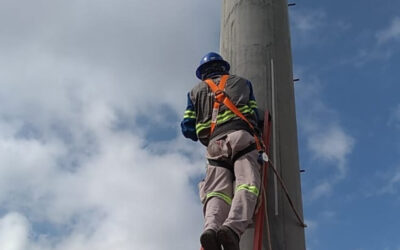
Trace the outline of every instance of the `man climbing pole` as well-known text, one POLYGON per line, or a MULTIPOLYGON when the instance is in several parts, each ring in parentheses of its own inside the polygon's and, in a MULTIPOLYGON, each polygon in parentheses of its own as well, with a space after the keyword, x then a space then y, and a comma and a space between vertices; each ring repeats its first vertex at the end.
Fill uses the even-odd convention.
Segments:
POLYGON ((236 75, 229 75, 230 65, 218 53, 210 52, 203 57, 196 71, 196 76, 201 80, 188 94, 187 106, 181 126, 183 135, 195 141, 199 141, 207 147, 206 154, 208 162, 205 179, 199 183, 200 198, 203 204, 204 220, 204 230, 200 237, 200 241, 204 250, 221 250, 221 244, 227 250, 239 250, 240 237, 252 220, 260 191, 260 163, 259 158, 262 148, 257 127, 258 119, 257 107, 250 81, 236 75))

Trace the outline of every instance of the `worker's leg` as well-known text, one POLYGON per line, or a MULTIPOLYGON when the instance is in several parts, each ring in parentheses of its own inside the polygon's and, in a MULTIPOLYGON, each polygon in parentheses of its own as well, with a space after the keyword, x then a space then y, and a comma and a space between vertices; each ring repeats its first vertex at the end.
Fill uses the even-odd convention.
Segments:
POLYGON ((206 177, 204 181, 200 183, 200 193, 201 199, 204 205, 203 208, 205 222, 204 225, 204 230, 211 229, 217 231, 226 219, 228 215, 230 208, 232 200, 233 192, 232 180, 233 176, 231 172, 225 168, 208 165, 206 177))
MULTIPOLYGON (((233 193, 233 188, 232 184, 233 180, 233 173, 229 170, 223 167, 218 166, 208 165, 205 180, 199 185, 201 199, 204 205, 204 215, 205 221, 204 230, 210 229, 217 231, 227 217, 231 206, 233 193)), ((227 159, 229 153, 226 140, 227 136, 221 135, 220 137, 211 140, 207 148, 207 159, 220 160, 227 159)))
POLYGON ((207 168, 207 172, 205 180, 200 185, 200 194, 204 207, 204 230, 199 239, 204 250, 221 250, 221 247, 217 239, 217 232, 227 217, 229 212, 232 199, 233 191, 232 180, 233 176, 231 172, 225 168, 208 165, 207 168))
MULTIPOLYGON (((252 221, 260 190, 261 177, 260 172, 260 165, 258 162, 258 154, 257 150, 253 150, 252 152, 248 153, 237 159, 234 165, 234 169, 236 180, 236 187, 230 211, 228 217, 223 224, 231 229, 240 237, 252 221)), ((254 143, 254 137, 247 132, 243 131, 236 131, 228 136, 228 140, 232 148, 233 154, 237 153, 254 143)))

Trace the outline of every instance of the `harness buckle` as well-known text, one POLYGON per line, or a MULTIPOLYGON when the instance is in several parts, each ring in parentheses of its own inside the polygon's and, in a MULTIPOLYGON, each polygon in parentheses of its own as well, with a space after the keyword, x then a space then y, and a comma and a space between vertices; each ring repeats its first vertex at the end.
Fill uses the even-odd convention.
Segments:
POLYGON ((259 151, 258 154, 258 162, 261 164, 269 162, 269 158, 267 154, 263 151, 259 151))
POLYGON ((218 104, 222 104, 225 99, 227 96, 225 92, 226 91, 221 90, 217 90, 215 93, 215 102, 220 103, 218 104))

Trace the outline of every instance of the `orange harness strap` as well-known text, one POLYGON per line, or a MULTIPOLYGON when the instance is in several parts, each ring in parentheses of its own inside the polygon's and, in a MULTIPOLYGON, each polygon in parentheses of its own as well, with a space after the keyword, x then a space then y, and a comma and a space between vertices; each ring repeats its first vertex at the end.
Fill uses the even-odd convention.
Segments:
POLYGON ((211 122, 210 135, 214 132, 217 122, 217 118, 219 111, 220 104, 222 103, 225 96, 224 93, 225 86, 228 78, 229 78, 229 75, 223 75, 218 86, 210 79, 205 80, 205 81, 211 89, 215 95, 215 101, 213 105, 213 108, 211 122))
POLYGON ((262 150, 262 147, 259 139, 256 134, 255 128, 228 97, 225 93, 224 90, 229 75, 223 75, 220 82, 218 86, 210 79, 206 79, 205 81, 210 88, 213 92, 215 96, 211 121, 210 135, 213 133, 217 124, 217 117, 219 110, 220 104, 222 103, 230 110, 248 124, 248 125, 253 132, 258 152, 262 150))

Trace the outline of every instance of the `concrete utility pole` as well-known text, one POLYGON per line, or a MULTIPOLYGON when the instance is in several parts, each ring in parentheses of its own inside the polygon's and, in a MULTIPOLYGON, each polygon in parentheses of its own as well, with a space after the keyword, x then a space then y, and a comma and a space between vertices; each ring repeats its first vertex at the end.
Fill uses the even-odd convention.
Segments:
MULTIPOLYGON (((292 68, 291 51, 288 16, 288 4, 286 0, 223 0, 221 30, 220 51, 223 57, 231 63, 231 72, 247 78, 252 82, 259 109, 268 110, 272 113, 273 125, 271 145, 271 157, 275 165, 285 182, 296 207, 302 216, 302 202, 298 152, 297 131, 292 68)), ((269 171, 268 188, 268 211, 271 233, 272 250, 305 250, 304 228, 300 226, 297 219, 272 171, 269 171)), ((242 237, 241 244, 241 250, 253 250, 253 235, 254 229, 250 228, 242 237)), ((268 250, 266 231, 264 222, 263 250, 268 250)))

